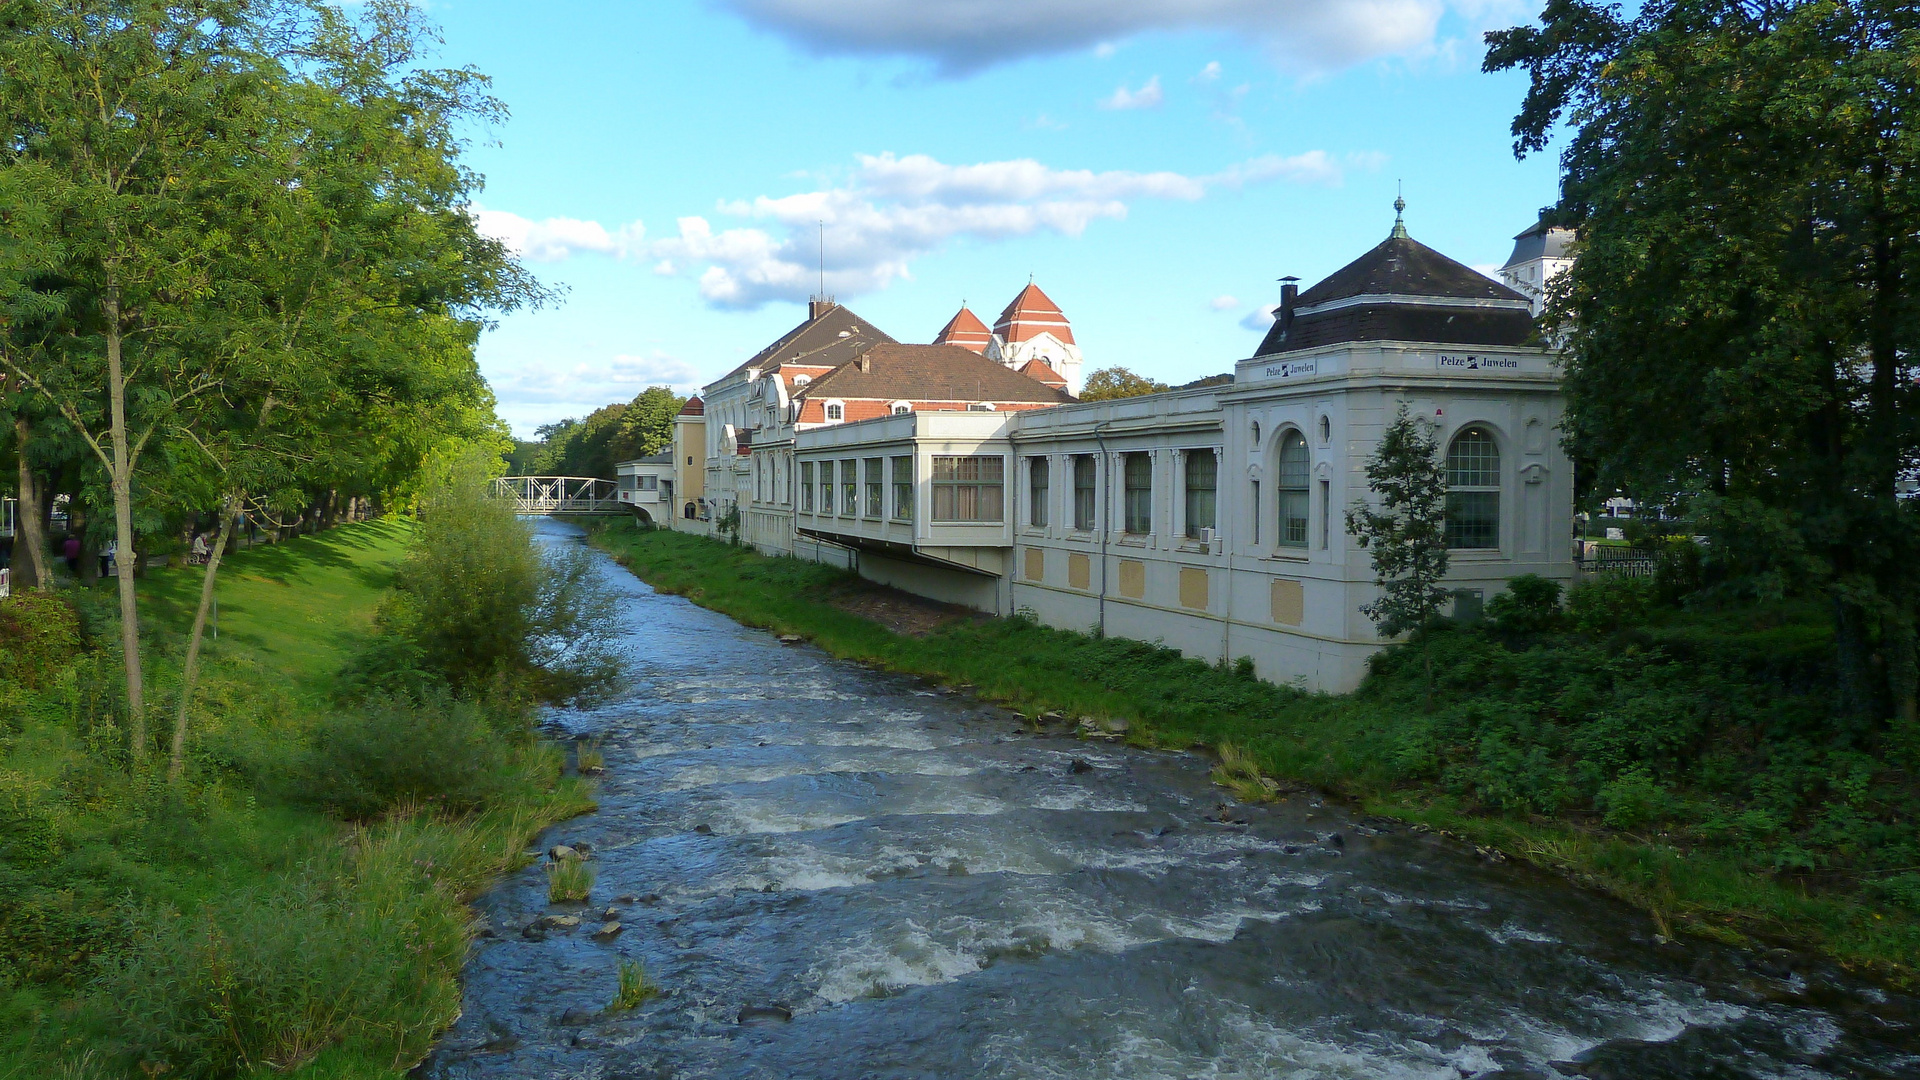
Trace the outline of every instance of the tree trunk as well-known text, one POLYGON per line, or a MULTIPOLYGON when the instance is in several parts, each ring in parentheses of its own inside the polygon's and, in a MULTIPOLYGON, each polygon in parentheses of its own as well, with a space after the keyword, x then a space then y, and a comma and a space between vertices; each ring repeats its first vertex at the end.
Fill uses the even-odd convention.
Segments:
POLYGON ((105 320, 112 455, 110 478, 115 517, 117 552, 115 563, 121 620, 121 634, 130 722, 130 741, 136 769, 148 758, 148 745, 134 572, 134 537, 132 525, 131 490, 132 473, 126 411, 126 390, 122 360, 121 316, 117 288, 110 279, 103 300, 105 320))
POLYGON ((1840 706, 1844 715, 1858 721, 1868 719, 1873 714, 1875 697, 1870 657, 1871 649, 1867 629, 1867 613, 1858 603, 1835 594, 1835 640, 1840 706))
POLYGON ((16 585, 21 588, 36 588, 43 592, 52 591, 53 578, 46 546, 40 486, 28 462, 28 447, 31 440, 31 421, 22 414, 15 420, 15 432, 17 443, 19 496, 16 510, 15 569, 16 585))
POLYGON ((192 627, 183 668, 179 705, 172 736, 167 775, 168 783, 177 782, 183 774, 185 745, 191 701, 197 678, 199 657, 210 610, 215 594, 217 572, 231 535, 233 518, 232 507, 239 505, 241 495, 232 492, 223 508, 217 539, 210 550, 204 572, 199 601, 192 627))

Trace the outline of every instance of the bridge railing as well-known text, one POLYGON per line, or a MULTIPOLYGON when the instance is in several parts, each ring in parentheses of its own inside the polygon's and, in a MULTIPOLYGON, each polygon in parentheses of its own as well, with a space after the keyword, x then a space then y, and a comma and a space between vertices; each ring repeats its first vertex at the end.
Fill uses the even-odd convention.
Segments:
POLYGON ((618 498, 618 481, 586 477, 529 476, 497 478, 493 483, 493 495, 511 501, 519 514, 544 515, 569 513, 586 514, 616 514, 625 512, 618 498))

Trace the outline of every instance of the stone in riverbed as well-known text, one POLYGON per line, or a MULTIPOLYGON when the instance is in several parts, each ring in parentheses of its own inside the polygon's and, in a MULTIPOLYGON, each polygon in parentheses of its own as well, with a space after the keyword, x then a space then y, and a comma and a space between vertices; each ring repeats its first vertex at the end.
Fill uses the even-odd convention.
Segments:
POLYGON ((738 1023, 742 1025, 761 1025, 790 1022, 792 1017, 791 1010, 784 1007, 776 1006, 743 1006, 738 1013, 738 1023))
POLYGON ((1092 771, 1094 767, 1084 759, 1073 758, 1067 770, 1070 774, 1082 774, 1092 771))
POLYGON ((586 856, 582 851, 570 845, 560 844, 550 849, 547 853, 548 857, 555 862, 584 860, 586 856))
POLYGON ((801 642, 803 640, 800 635, 792 634, 782 634, 778 636, 778 641, 783 644, 793 644, 801 642))
POLYGON ((561 1026, 582 1026, 590 1023, 597 1018, 598 1013, 592 1010, 575 1007, 566 1010, 559 1015, 558 1022, 561 1026))
POLYGON ((696 833, 702 835, 711 835, 712 831, 711 826, 703 823, 695 826, 693 830, 696 833))
POLYGON ((623 928, 618 921, 608 921, 593 932, 592 937, 603 941, 609 940, 621 933, 623 928))
POLYGON ((579 917, 571 915, 546 915, 538 919, 531 925, 530 929, 538 929, 543 931, 559 929, 564 930, 570 930, 579 926, 581 922, 579 917))

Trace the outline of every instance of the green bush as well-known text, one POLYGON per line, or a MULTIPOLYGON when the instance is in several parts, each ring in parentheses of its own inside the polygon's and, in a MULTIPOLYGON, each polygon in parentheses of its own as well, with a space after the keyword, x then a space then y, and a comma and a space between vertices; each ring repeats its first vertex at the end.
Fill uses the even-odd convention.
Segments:
POLYGON ((71 663, 82 648, 79 619, 72 607, 57 597, 38 593, 22 593, 0 600, 0 682, 13 682, 36 688, 50 684, 67 664, 71 663))
POLYGON ((1557 628, 1562 619, 1560 603, 1562 588, 1561 583, 1532 574, 1516 576, 1508 581, 1506 590, 1488 601, 1486 615, 1495 628, 1505 633, 1530 634, 1546 632, 1557 628))
POLYGON ((1568 595, 1567 614, 1576 629, 1588 633, 1604 633, 1643 623, 1655 603, 1656 595, 1653 583, 1650 579, 1614 574, 1601 574, 1576 584, 1568 595))
POLYGON ((318 723, 307 756, 297 769, 293 792, 300 800, 318 802, 349 820, 371 820, 397 807, 428 806, 464 813, 481 808, 507 784, 514 764, 507 738, 511 726, 502 707, 439 696, 420 701, 399 698, 371 698, 334 712, 318 723))
POLYGON ((382 628, 405 644, 377 646, 361 658, 361 681, 388 692, 405 692, 425 672, 444 679, 458 694, 469 695, 510 683, 543 700, 564 701, 587 697, 609 685, 618 670, 607 643, 613 620, 613 599, 598 581, 583 551, 543 554, 507 502, 489 497, 485 455, 468 455, 441 464, 439 479, 424 496, 411 553, 381 614, 382 628))

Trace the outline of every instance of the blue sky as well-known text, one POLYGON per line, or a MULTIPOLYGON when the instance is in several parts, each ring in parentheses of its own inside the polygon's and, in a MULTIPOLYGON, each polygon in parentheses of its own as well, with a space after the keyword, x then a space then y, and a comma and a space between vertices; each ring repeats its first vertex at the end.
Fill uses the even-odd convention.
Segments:
POLYGON ((478 206, 483 227, 510 240, 541 279, 566 288, 562 304, 508 316, 482 340, 481 364, 518 433, 666 383, 684 392, 726 371, 799 320, 817 283, 817 221, 826 220, 827 291, 902 341, 927 341, 964 300, 989 323, 1031 275, 1068 314, 1090 370, 1116 364, 1171 382, 1224 371, 1253 348, 1282 274, 1311 284, 1387 236, 1396 181, 1404 181, 1411 234, 1470 265, 1497 266, 1556 189, 1552 154, 1515 162, 1507 129, 1525 79, 1479 74, 1481 30, 1528 20, 1537 5, 1513 0, 652 0, 626 4, 436 0, 430 11, 446 36, 439 60, 488 72, 513 119, 475 144, 470 161, 488 180, 478 206))

